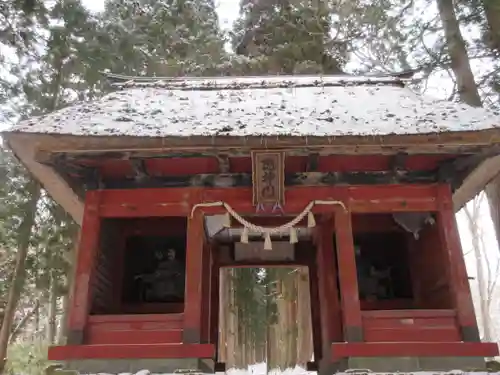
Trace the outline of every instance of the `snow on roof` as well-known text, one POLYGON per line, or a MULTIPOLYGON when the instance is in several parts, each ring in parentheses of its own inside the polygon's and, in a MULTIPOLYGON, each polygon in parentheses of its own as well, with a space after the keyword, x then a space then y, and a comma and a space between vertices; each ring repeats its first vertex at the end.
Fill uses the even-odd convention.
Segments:
MULTIPOLYGON (((476 371, 464 371, 459 369, 451 371, 425 371, 403 372, 398 372, 399 375, 500 375, 500 372, 476 371)), ((382 373, 380 372, 371 372, 370 370, 358 369, 351 369, 350 371, 342 372, 337 372, 338 375, 352 375, 353 373, 357 375, 394 375, 393 372, 382 373)), ((136 373, 121 373, 118 375, 179 375, 175 373, 154 373, 147 370, 142 370, 136 373)), ((288 371, 286 370, 282 372, 278 371, 271 371, 270 373, 274 375, 280 375, 289 373, 293 375, 309 375, 313 373, 305 370, 300 371, 288 371)), ((264 375, 264 372, 251 372, 243 370, 229 370, 228 374, 257 375, 264 375)), ((84 375, 114 375, 107 373, 100 373, 98 374, 81 374, 84 375)), ((199 375, 203 373, 195 373, 199 375)))
POLYGON ((122 78, 121 90, 106 95, 97 101, 80 103, 43 116, 21 122, 9 130, 15 132, 61 134, 84 136, 133 136, 152 137, 175 136, 320 136, 416 134, 479 130, 500 126, 500 113, 456 103, 428 98, 417 95, 403 85, 402 81, 395 77, 362 77, 340 76, 322 77, 300 76, 290 77, 276 76, 272 77, 235 77, 179 79, 139 79, 127 81, 122 78))

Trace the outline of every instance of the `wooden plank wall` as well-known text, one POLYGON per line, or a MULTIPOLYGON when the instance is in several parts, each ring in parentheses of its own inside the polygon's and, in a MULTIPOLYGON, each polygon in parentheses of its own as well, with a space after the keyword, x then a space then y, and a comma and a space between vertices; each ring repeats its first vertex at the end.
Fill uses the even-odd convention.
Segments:
POLYGON ((161 235, 167 236, 171 234, 176 235, 185 231, 185 218, 154 218, 152 219, 133 219, 126 220, 106 219, 102 220, 102 227, 96 261, 94 270, 95 274, 92 284, 92 297, 91 314, 95 315, 104 314, 135 313, 178 313, 183 311, 183 304, 157 304, 146 304, 131 306, 123 305, 121 299, 124 265, 124 260, 126 240, 129 236, 138 235, 150 236, 161 235))
POLYGON ((182 332, 183 314, 144 314, 140 315, 116 315, 90 316, 89 320, 88 339, 88 343, 93 345, 126 344, 144 344, 167 343, 180 343, 182 339, 182 332))
POLYGON ((91 314, 111 314, 117 305, 113 302, 117 299, 115 295, 118 291, 115 274, 118 255, 119 246, 116 245, 119 240, 119 233, 118 226, 113 222, 104 220, 102 226, 101 237, 94 270, 94 277, 92 283, 92 297, 91 314))
POLYGON ((364 338, 368 342, 453 342, 460 341, 460 336, 456 322, 455 312, 452 310, 395 310, 391 311, 366 311, 362 313, 363 319, 364 338))
POLYGON ((453 303, 449 279, 446 270, 449 268, 445 265, 447 261, 444 246, 440 238, 439 233, 438 226, 428 224, 420 233, 419 239, 409 238, 410 244, 410 270, 414 289, 415 307, 425 309, 453 309, 453 303))

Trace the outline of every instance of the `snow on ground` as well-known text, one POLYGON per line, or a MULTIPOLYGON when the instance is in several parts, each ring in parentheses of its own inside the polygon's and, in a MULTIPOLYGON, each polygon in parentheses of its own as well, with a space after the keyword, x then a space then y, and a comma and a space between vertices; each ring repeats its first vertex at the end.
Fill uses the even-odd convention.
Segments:
POLYGON ((223 78, 146 82, 133 82, 130 87, 107 95, 96 101, 77 104, 41 117, 29 119, 14 126, 11 130, 30 133, 68 134, 86 136, 133 136, 154 137, 177 136, 321 136, 334 137, 348 135, 370 136, 396 134, 419 134, 488 129, 500 126, 500 113, 481 108, 473 108, 466 105, 419 96, 407 88, 394 84, 395 78, 343 77, 271 77, 223 78))
MULTIPOLYGON (((299 367, 291 368, 283 370, 278 370, 267 372, 265 363, 260 363, 248 367, 247 369, 231 369, 226 372, 227 375, 296 375, 317 374, 314 372, 308 372, 304 369, 299 367)), ((455 370, 447 372, 441 372, 437 371, 431 372, 422 371, 407 373, 402 372, 397 375, 402 375, 406 374, 411 375, 465 375, 469 374, 480 375, 500 375, 500 372, 466 372, 459 370, 455 370)), ((394 375, 394 373, 383 373, 369 372, 359 369, 361 370, 352 370, 336 373, 339 375, 359 375, 363 374, 376 375, 394 375)), ((142 370, 134 374, 130 373, 121 373, 118 375, 180 375, 178 374, 163 374, 151 373, 146 370, 142 370)), ((109 374, 102 373, 94 375, 113 375, 109 374)), ((91 375, 95 374, 87 374, 91 375)))
MULTIPOLYGON (((482 372, 478 371, 470 372, 466 372, 459 370, 453 370, 455 371, 443 372, 436 371, 432 372, 419 371, 417 372, 402 372, 396 374, 398 375, 468 375, 500 375, 500 372, 482 372)), ((293 370, 276 371, 272 371, 268 374, 265 372, 252 373, 251 371, 241 370, 230 370, 225 374, 232 375, 301 375, 310 374, 305 370, 297 371, 293 370)), ((338 375, 359 375, 363 374, 374 375, 395 375, 395 373, 384 373, 368 372, 365 370, 353 370, 351 371, 335 373, 338 375)), ((152 373, 146 370, 142 370, 134 374, 132 373, 121 373, 117 375, 180 375, 178 374, 164 374, 152 373)), ((113 375, 115 374, 102 373, 97 374, 87 374, 90 375, 113 375)))

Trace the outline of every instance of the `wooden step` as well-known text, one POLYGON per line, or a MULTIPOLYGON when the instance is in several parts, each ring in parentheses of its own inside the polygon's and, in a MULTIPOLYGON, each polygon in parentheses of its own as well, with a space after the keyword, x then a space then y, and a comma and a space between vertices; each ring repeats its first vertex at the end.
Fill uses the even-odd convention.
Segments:
POLYGON ((95 345, 78 345, 56 346, 50 347, 48 351, 48 359, 55 361, 86 359, 138 359, 171 358, 175 359, 188 358, 197 358, 212 359, 215 355, 215 346, 211 344, 183 344, 178 343, 174 344, 125 344, 95 345))
POLYGON ((87 337, 86 338, 86 343, 90 345, 102 345, 125 344, 175 344, 182 344, 182 330, 151 330, 147 331, 143 330, 122 330, 110 331, 106 330, 90 329, 87 337))
POLYGON ((344 342, 339 343, 333 343, 331 346, 332 359, 336 360, 351 357, 453 357, 457 356, 472 357, 494 357, 498 355, 499 349, 497 343, 465 342, 354 342, 350 343, 344 342))

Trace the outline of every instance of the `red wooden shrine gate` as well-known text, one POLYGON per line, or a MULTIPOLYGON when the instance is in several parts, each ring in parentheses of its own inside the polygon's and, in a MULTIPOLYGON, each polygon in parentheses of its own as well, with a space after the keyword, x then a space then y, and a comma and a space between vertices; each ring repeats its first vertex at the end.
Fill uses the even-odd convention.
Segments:
MULTIPOLYGON (((49 358, 84 372, 131 372, 146 368, 154 372, 170 372, 181 367, 214 370, 217 351, 217 267, 234 264, 234 258, 224 258, 218 240, 206 234, 207 217, 227 213, 224 207, 199 207, 209 202, 225 202, 249 222, 271 227, 291 220, 313 201, 341 201, 342 205, 315 205, 312 209, 316 224, 295 246, 295 262, 310 266, 315 364, 323 375, 348 366, 384 371, 425 369, 436 370, 484 366, 483 357, 499 354, 496 344, 480 342, 454 213, 500 172, 498 115, 483 109, 425 100, 406 89, 403 79, 396 77, 236 77, 167 79, 110 76, 120 90, 92 103, 82 103, 39 118, 21 122, 4 135, 5 141, 55 200, 82 226, 70 312, 68 345, 49 348, 49 358), (145 263, 147 243, 136 236, 173 236, 176 248, 185 264, 185 293, 181 300, 143 303, 124 296, 135 278, 131 267, 145 263), (365 286, 358 274, 363 268, 357 260, 381 254, 401 272, 397 297, 373 300, 360 292, 365 286), (268 189, 260 198, 282 204, 284 217, 256 211, 253 181, 259 173, 280 184, 282 190, 268 189), (264 149, 279 161, 286 153, 282 174, 270 178, 268 165, 257 174, 253 167, 254 150, 264 149), (403 213, 435 222, 423 223, 418 238, 402 229, 403 213)), ((265 237, 265 248, 275 239, 265 237)))
MULTIPOLYGON (((480 343, 463 259, 448 186, 436 184, 425 186, 403 186, 295 187, 286 190, 286 211, 291 215, 298 214, 312 199, 342 201, 347 209, 337 206, 315 206, 313 210, 318 224, 315 230, 316 260, 305 252, 299 254, 298 260, 313 269, 312 298, 315 359, 325 372, 330 365, 341 364, 342 360, 363 357, 480 357, 497 354, 496 344, 480 343), (379 220, 367 224, 355 219, 358 214, 373 214, 383 212, 435 212, 437 220, 436 233, 428 235, 426 246, 432 247, 433 257, 441 260, 439 272, 444 271, 446 278, 442 283, 451 287, 433 291, 423 290, 425 279, 432 276, 432 263, 426 263, 425 277, 415 281, 415 301, 393 301, 397 308, 386 303, 386 308, 374 309, 373 302, 359 300, 352 226, 370 226, 372 231, 384 224, 379 220), (436 293, 431 299, 424 293, 436 293), (331 239, 335 233, 335 244, 331 239)), ((206 207, 195 210, 191 218, 192 207, 200 202, 225 201, 242 215, 255 213, 249 188, 173 188, 169 189, 108 190, 88 192, 82 231, 86 234, 82 239, 78 258, 77 279, 70 320, 71 341, 65 346, 50 348, 49 357, 54 360, 133 359, 198 358, 213 361, 216 357, 218 303, 217 294, 218 267, 236 264, 219 258, 215 246, 210 246, 204 232, 204 216, 224 213, 220 207, 206 207), (186 290, 184 306, 163 306, 154 314, 125 314, 118 300, 114 300, 116 314, 91 314, 91 303, 98 276, 92 270, 98 267, 99 238, 103 220, 111 218, 133 218, 137 230, 155 230, 150 222, 141 227, 139 219, 153 217, 167 224, 170 217, 187 217, 186 290)), ((267 218, 267 224, 280 224, 283 218, 267 218)))

